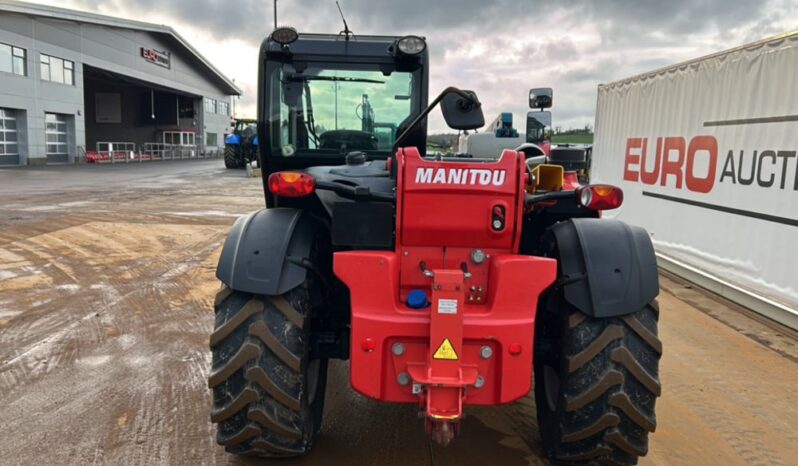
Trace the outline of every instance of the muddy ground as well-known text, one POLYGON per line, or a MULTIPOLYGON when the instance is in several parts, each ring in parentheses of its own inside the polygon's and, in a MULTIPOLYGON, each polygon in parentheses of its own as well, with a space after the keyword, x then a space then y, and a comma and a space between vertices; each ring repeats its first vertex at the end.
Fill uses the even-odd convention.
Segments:
MULTIPOLYGON (((260 464, 226 455, 214 442, 214 430, 209 421, 209 392, 205 385, 211 359, 207 342, 212 325, 212 298, 218 286, 213 271, 225 234, 236 217, 262 206, 260 181, 223 168, 220 160, 117 166, 82 166, 0 170, 0 464, 260 464)), ((643 464, 788 465, 798 462, 798 346, 795 335, 711 298, 681 282, 663 276, 661 334, 665 347, 661 370, 664 393, 658 404, 658 428, 643 464)), ((354 393, 348 388, 346 363, 331 366, 324 424, 316 450, 304 459, 275 462, 281 465, 518 465, 543 464, 531 397, 503 407, 469 409, 460 439, 445 449, 429 443, 413 406, 377 404, 354 393)))

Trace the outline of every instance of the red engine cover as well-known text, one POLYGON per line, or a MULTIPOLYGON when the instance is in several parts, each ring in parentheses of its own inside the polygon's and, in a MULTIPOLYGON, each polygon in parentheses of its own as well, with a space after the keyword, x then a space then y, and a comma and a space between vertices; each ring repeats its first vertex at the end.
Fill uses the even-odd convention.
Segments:
POLYGON ((402 203, 397 225, 398 241, 402 246, 451 247, 478 247, 484 249, 500 249, 511 251, 516 249, 522 213, 519 208, 520 194, 524 192, 522 185, 523 159, 514 151, 505 151, 497 162, 491 163, 457 162, 448 161, 444 163, 422 159, 415 147, 403 149, 404 157, 398 156, 399 161, 404 160, 400 181, 402 185, 402 203), (498 230, 492 227, 497 208, 501 209, 501 214, 504 218, 503 226, 498 230))
POLYGON ((538 297, 556 278, 556 260, 518 255, 524 200, 524 158, 515 151, 505 151, 496 162, 439 161, 422 159, 415 148, 403 148, 397 154, 396 246, 394 251, 357 251, 335 252, 334 273, 349 287, 351 299, 351 380, 354 388, 367 396, 385 401, 425 403, 427 415, 432 418, 458 418, 462 413, 462 404, 501 404, 523 397, 530 390, 536 308, 538 297), (430 299, 430 305, 411 308, 406 299, 412 290, 422 290, 430 299), (476 248, 485 253, 481 260, 473 260, 476 248), (446 343, 448 356, 439 353, 446 343))

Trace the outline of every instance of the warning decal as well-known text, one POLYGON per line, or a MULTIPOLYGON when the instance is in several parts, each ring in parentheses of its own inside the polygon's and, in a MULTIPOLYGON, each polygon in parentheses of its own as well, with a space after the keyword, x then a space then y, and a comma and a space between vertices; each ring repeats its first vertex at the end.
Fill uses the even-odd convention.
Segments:
POLYGON ((446 360, 458 360, 459 358, 452 345, 448 338, 445 338, 443 342, 433 355, 433 359, 446 360))

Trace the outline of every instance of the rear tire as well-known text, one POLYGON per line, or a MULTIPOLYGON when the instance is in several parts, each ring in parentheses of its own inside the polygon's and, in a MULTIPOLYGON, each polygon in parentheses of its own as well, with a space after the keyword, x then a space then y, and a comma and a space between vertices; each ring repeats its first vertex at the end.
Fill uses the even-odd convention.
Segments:
POLYGON ((604 464, 633 465, 648 452, 648 434, 656 429, 655 402, 661 391, 658 369, 662 345, 657 335, 658 307, 656 300, 635 313, 613 318, 592 318, 572 307, 560 296, 548 296, 538 318, 535 363, 535 392, 539 426, 545 451, 551 460, 560 464, 604 464))
POLYGON ((215 309, 215 330, 211 336, 212 364, 209 385, 213 392, 211 421, 217 424, 217 442, 230 453, 269 457, 287 457, 303 455, 310 450, 321 425, 326 383, 327 359, 310 359, 312 305, 308 282, 279 296, 265 296, 239 292, 223 287, 216 296, 215 309))
POLYGON ((239 168, 243 165, 240 160, 237 148, 232 146, 226 146, 224 153, 224 159, 225 167, 229 169, 234 169, 239 168))

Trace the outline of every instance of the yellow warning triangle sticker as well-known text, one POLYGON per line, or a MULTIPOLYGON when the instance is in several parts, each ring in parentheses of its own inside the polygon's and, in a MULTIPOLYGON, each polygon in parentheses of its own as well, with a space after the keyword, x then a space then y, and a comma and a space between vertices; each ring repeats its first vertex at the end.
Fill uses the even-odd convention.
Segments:
POLYGON ((433 359, 446 360, 458 360, 459 358, 452 345, 448 338, 445 338, 443 342, 433 355, 433 359))

